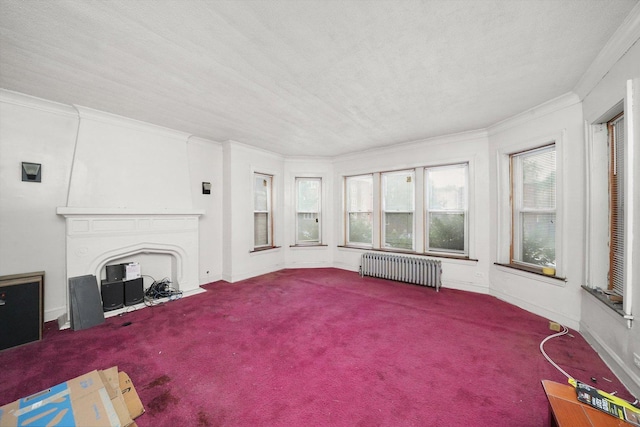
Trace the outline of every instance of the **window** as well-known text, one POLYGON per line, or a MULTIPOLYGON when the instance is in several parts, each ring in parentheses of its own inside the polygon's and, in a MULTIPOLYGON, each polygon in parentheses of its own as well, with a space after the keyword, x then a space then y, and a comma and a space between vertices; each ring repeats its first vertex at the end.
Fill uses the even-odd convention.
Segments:
POLYGON ((425 200, 426 216, 426 246, 428 252, 449 252, 463 254, 468 254, 468 207, 468 164, 455 165, 429 168, 425 168, 426 196, 425 200))
POLYGON ((620 296, 624 296, 624 252, 625 236, 624 217, 625 202, 624 195, 624 166, 625 154, 624 115, 620 114, 612 120, 607 123, 609 139, 609 260, 608 290, 612 290, 620 296))
POLYGON ((373 216, 373 175, 352 176, 345 179, 346 195, 346 244, 351 245, 372 246, 373 216))
POLYGON ((273 176, 256 173, 254 175, 254 247, 258 248, 273 247, 272 234, 273 236, 272 227, 273 222, 271 201, 272 193, 272 186, 273 176))
POLYGON ((556 266, 556 152, 555 143, 544 147, 511 155, 511 188, 512 220, 511 263, 520 263, 539 268, 556 266))
POLYGON ((313 244, 321 244, 321 225, 320 220, 321 198, 321 178, 296 178, 296 245, 313 244))
POLYGON ((383 235, 384 248, 411 250, 414 248, 414 208, 415 204, 414 177, 414 170, 390 172, 381 174, 382 183, 383 235))

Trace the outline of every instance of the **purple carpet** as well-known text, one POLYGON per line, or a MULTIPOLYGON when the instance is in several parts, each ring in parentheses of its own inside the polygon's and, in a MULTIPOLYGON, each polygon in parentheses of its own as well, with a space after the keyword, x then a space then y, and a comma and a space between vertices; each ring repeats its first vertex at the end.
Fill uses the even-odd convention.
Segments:
MULTIPOLYGON (((84 331, 58 330, 53 322, 47 323, 44 340, 1 352, 0 406, 86 372, 116 365, 131 376, 147 412, 136 420, 139 426, 425 426, 543 426, 548 420, 548 406, 540 381, 545 378, 565 383, 566 379, 542 357, 538 345, 549 334, 548 321, 490 296, 446 289, 441 290, 370 278, 361 278, 355 273, 336 269, 284 270, 233 284, 221 281, 204 286, 205 293, 108 319, 105 324, 84 331)), ((577 331, 567 335, 550 340, 545 347, 550 357, 572 376, 603 389, 634 400, 577 331)))

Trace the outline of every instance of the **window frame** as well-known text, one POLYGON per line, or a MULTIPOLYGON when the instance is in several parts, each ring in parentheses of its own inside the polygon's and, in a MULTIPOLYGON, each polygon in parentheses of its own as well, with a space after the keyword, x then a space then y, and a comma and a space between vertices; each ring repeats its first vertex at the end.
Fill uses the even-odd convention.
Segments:
POLYGON ((385 250, 392 251, 405 251, 416 252, 416 171, 415 167, 410 169, 405 169, 383 172, 380 173, 380 186, 381 190, 380 205, 380 247, 385 250), (399 210, 387 210, 386 205, 387 204, 385 196, 386 182, 385 177, 395 175, 407 174, 408 172, 411 176, 412 192, 412 201, 413 208, 411 211, 399 210), (411 214, 412 218, 411 231, 411 248, 405 248, 390 246, 386 245, 387 236, 386 221, 388 213, 401 214, 411 214))
MULTIPOLYGON (((523 187, 523 176, 522 161, 527 157, 550 151, 558 152, 555 143, 554 143, 516 153, 510 154, 511 180, 510 184, 511 192, 512 230, 511 237, 510 264, 518 265, 522 265, 542 272, 544 265, 529 263, 523 260, 524 255, 522 252, 524 242, 523 229, 523 216, 527 214, 552 214, 554 217, 554 228, 557 221, 557 192, 555 187, 554 192, 555 206, 551 208, 538 207, 532 208, 528 208, 524 206, 523 187)), ((557 239, 557 230, 554 230, 555 235, 554 244, 554 253, 558 252, 557 239)), ((554 173, 557 177, 557 156, 554 173)), ((551 267, 555 270, 555 264, 551 267)))
POLYGON ((253 245, 254 251, 267 249, 275 247, 273 240, 273 223, 274 225, 273 216, 273 186, 274 176, 266 173, 254 172, 253 177, 253 236, 254 234, 253 245), (256 239, 256 215, 267 213, 267 244, 257 244, 256 239), (267 210, 262 210, 256 209, 256 184, 258 179, 263 179, 267 184, 267 210))
POLYGON ((497 187, 496 210, 497 214, 496 243, 496 265, 509 268, 499 270, 510 273, 524 276, 549 284, 559 286, 565 286, 567 281, 565 260, 567 259, 567 251, 565 227, 567 223, 566 194, 566 177, 567 169, 564 165, 567 129, 563 129, 555 133, 545 134, 526 140, 516 141, 496 149, 497 161, 497 187), (542 269, 536 267, 530 268, 527 264, 511 263, 511 237, 513 233, 511 199, 511 155, 550 145, 555 144, 556 150, 556 265, 554 274, 543 274, 542 269))
POLYGON ((368 174, 363 174, 347 176, 344 177, 345 201, 345 210, 344 208, 345 216, 344 239, 345 245, 352 247, 367 248, 373 248, 374 236, 374 176, 373 172, 368 174), (354 179, 362 178, 364 177, 368 177, 371 185, 371 201, 370 210, 350 210, 349 207, 351 206, 350 199, 351 194, 349 190, 349 180, 354 179), (350 215, 353 213, 368 213, 371 217, 371 239, 370 243, 358 242, 352 242, 349 240, 350 234, 350 215))
POLYGON ((443 165, 423 167, 424 181, 424 235, 425 252, 432 254, 450 254, 468 257, 469 255, 469 162, 462 162, 443 165), (431 188, 429 177, 429 172, 437 170, 451 169, 454 168, 464 168, 465 175, 464 180, 464 209, 432 209, 429 205, 431 188), (464 216, 463 238, 464 242, 463 250, 448 249, 431 247, 430 242, 430 212, 457 213, 462 213, 464 216))
POLYGON ((295 193, 295 246, 307 246, 322 245, 322 193, 323 189, 321 177, 309 177, 297 176, 294 181, 295 193), (319 183, 318 194, 318 199, 317 201, 318 207, 317 211, 306 211, 300 210, 300 193, 299 184, 303 181, 316 181, 319 183), (318 240, 299 240, 299 214, 313 214, 316 213, 316 222, 318 225, 318 240))

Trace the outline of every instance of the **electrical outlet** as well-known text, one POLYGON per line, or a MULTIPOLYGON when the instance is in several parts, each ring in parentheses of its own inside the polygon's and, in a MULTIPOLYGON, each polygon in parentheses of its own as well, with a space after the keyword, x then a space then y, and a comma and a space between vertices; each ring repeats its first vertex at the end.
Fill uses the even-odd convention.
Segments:
POLYGON ((636 367, 640 368, 640 355, 636 353, 633 353, 634 359, 634 363, 636 366, 636 367))

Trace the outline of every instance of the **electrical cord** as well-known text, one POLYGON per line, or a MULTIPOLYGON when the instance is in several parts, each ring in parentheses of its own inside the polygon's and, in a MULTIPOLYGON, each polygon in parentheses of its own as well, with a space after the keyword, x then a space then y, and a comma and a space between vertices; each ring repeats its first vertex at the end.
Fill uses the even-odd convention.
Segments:
MULTIPOLYGON (((542 340, 539 347, 541 352, 548 362, 553 366, 560 372, 569 380, 576 380, 565 371, 548 356, 544 349, 544 344, 551 339, 565 335, 568 333, 568 328, 563 325, 559 324, 562 328, 562 331, 548 336, 542 340)), ((631 405, 637 406, 640 400, 636 399, 631 405)), ((614 392, 608 394, 614 395, 616 393, 614 392)))
POLYGON ((541 352, 548 362, 564 375, 567 379, 571 379, 572 377, 551 359, 545 351, 544 348, 544 344, 548 341, 553 338, 562 336, 568 334, 568 329, 564 325, 560 325, 564 329, 557 333, 551 335, 547 337, 541 342, 539 347, 541 352))
POLYGON ((182 297, 182 291, 176 289, 171 286, 171 281, 166 277, 160 281, 155 280, 151 285, 145 292, 145 300, 153 300, 163 298, 168 298, 169 300, 173 300, 178 299, 182 297))

